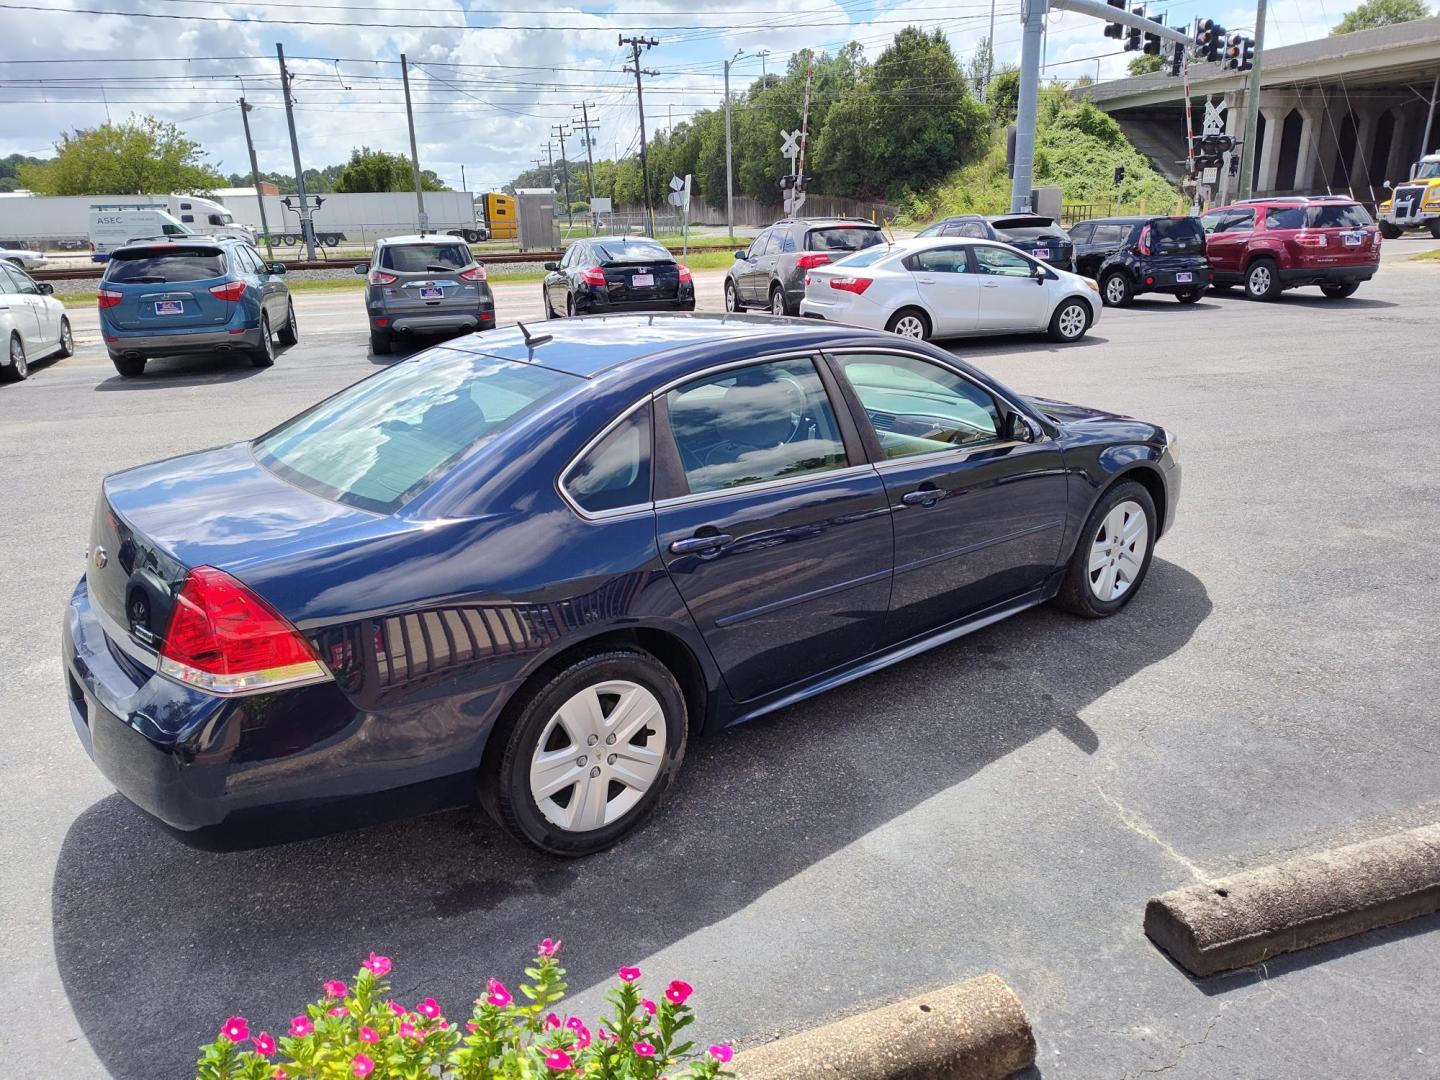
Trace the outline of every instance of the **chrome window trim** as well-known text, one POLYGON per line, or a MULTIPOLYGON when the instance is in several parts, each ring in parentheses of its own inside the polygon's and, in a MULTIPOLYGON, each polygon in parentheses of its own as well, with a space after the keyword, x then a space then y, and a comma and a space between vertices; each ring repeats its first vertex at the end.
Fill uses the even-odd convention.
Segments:
MULTIPOLYGON (((566 464, 556 478, 556 488, 561 498, 571 510, 583 519, 590 521, 603 521, 654 510, 654 499, 598 512, 584 509, 573 497, 566 487, 566 481, 587 454, 642 407, 652 404, 652 395, 647 395, 632 404, 587 442, 566 464)), ((652 493, 654 481, 653 417, 651 426, 652 442, 650 453, 651 485, 652 493)))
POLYGON ((653 504, 656 510, 696 503, 737 494, 748 494, 792 487, 821 478, 828 479, 874 473, 875 466, 867 462, 856 465, 849 465, 836 469, 821 469, 813 472, 764 481, 701 492, 695 492, 658 501, 653 504))
MULTIPOLYGON (((864 347, 865 354, 895 355, 935 365, 959 377, 992 397, 999 403, 1027 418, 1033 419, 1033 411, 1018 405, 1005 396, 982 384, 966 373, 935 357, 919 353, 885 343, 874 348, 864 347)), ((835 348, 824 348, 825 354, 838 362, 840 357, 854 352, 854 347, 846 345, 843 349, 835 348)), ((838 374, 844 375, 843 368, 838 374)))

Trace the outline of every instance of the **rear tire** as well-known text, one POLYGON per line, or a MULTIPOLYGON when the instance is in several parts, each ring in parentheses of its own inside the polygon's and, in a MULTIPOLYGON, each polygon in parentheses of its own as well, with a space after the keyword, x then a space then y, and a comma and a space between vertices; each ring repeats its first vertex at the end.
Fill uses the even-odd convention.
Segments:
POLYGON ((886 330, 899 336, 917 340, 929 340, 932 330, 931 324, 927 315, 917 308, 908 307, 901 309, 891 316, 886 325, 886 330))
POLYGON ((370 330, 370 347, 372 354, 380 356, 389 355, 392 350, 392 336, 388 331, 378 330, 370 330))
POLYGON ((0 380, 8 382, 16 382, 24 380, 28 375, 28 362, 23 345, 17 333, 12 333, 8 350, 8 361, 0 370, 0 380))
POLYGON ((1071 298, 1058 305, 1050 321, 1048 333, 1051 340, 1062 343, 1073 343, 1082 339, 1090 326, 1092 315, 1090 308, 1084 301, 1077 298, 1071 298))
POLYGON ((1246 294, 1250 299, 1260 301, 1272 301, 1280 295, 1281 290, 1276 262, 1269 259, 1258 259, 1246 270, 1245 285, 1246 294))
MULTIPOLYGON (((608 848, 653 815, 679 774, 686 747, 688 721, 684 695, 672 672, 650 654, 627 647, 581 656, 513 704, 510 713, 514 718, 491 737, 500 750, 481 769, 481 801, 502 826, 523 842, 550 854, 577 858, 608 848), (602 685, 600 704, 637 689, 636 708, 658 706, 660 714, 644 721, 631 738, 589 744, 587 736, 557 722, 562 706, 602 685), (591 790, 587 781, 597 778, 594 770, 608 770, 617 754, 602 750, 607 745, 624 757, 624 747, 658 752, 657 770, 637 798, 633 794, 641 789, 601 773, 597 779, 606 786, 591 790), (537 798, 532 772, 539 756, 567 747, 576 755, 573 786, 562 787, 545 799, 537 798), (554 819, 585 807, 576 803, 588 789, 598 798, 598 817, 614 818, 589 829, 578 825, 565 829, 554 819), (635 799, 627 809, 622 800, 635 799)), ((619 761, 620 771, 631 765, 643 768, 636 758, 619 761)), ((619 708, 619 700, 613 700, 610 710, 619 708)), ((554 778, 565 783, 569 773, 554 778)))
POLYGON ((1321 291, 1328 299, 1343 299, 1352 296, 1359 288, 1359 282, 1351 282, 1340 284, 1327 284, 1321 286, 1321 291))
POLYGON ((776 285, 771 288, 769 303, 769 310, 771 315, 777 317, 785 317, 790 314, 784 292, 780 286, 776 285))
POLYGON ((1085 618, 1103 618, 1114 614, 1130 602, 1142 586, 1152 559, 1156 529, 1156 514, 1153 501, 1147 489, 1136 481, 1124 481, 1116 485, 1103 495, 1089 516, 1080 534, 1055 603, 1066 611, 1085 618), (1114 594, 1128 573, 1122 592, 1114 594))
POLYGON ((1125 272, 1117 270, 1106 274, 1100 283, 1101 294, 1104 305, 1110 307, 1126 307, 1133 301, 1133 289, 1128 276, 1125 272))
POLYGON ((1378 226, 1381 234, 1384 239, 1393 240, 1400 238, 1403 234, 1403 230, 1394 224, 1386 221, 1381 220, 1378 226))
POLYGON ((134 378, 142 375, 146 364, 146 359, 141 357, 118 356, 111 354, 112 363, 119 375, 126 378, 134 378))
POLYGON ((1201 300, 1205 292, 1204 288, 1198 288, 1175 294, 1179 303, 1187 305, 1194 304, 1201 300))
POLYGON ((278 332, 278 339, 281 345, 288 347, 298 344, 298 327, 293 306, 293 299, 287 302, 287 320, 285 326, 278 332))
POLYGON ((260 346, 251 352, 250 357, 253 366, 260 368, 266 368, 272 366, 274 362, 274 347, 268 315, 262 313, 260 328, 260 346))

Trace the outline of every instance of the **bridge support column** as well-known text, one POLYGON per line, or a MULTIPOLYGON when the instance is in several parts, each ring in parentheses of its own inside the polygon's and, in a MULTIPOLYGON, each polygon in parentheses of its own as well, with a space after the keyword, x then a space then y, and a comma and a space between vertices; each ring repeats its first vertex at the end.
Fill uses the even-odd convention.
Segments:
POLYGON ((1395 108, 1395 118, 1390 149, 1385 168, 1386 176, 1374 178, 1378 181, 1388 180, 1397 184, 1408 178, 1408 170, 1411 163, 1408 159, 1409 143, 1413 137, 1411 130, 1411 117, 1414 110, 1404 107, 1395 108))
POLYGON ((1256 195, 1272 192, 1275 187, 1279 161, 1279 154, 1283 140, 1283 127, 1286 113, 1284 109, 1262 108, 1260 113, 1265 122, 1259 157, 1259 173, 1253 190, 1256 195))
POLYGON ((1378 116, 1381 110, 1372 105, 1360 106, 1356 113, 1356 134, 1355 147, 1350 167, 1352 187, 1352 194, 1358 197, 1366 194, 1376 181, 1370 175, 1369 162, 1378 116))
POLYGON ((1316 184, 1316 174, 1320 128, 1323 117, 1323 104, 1320 114, 1313 108, 1302 103, 1300 107, 1302 119, 1302 127, 1294 181, 1296 189, 1303 192, 1309 192, 1316 184))

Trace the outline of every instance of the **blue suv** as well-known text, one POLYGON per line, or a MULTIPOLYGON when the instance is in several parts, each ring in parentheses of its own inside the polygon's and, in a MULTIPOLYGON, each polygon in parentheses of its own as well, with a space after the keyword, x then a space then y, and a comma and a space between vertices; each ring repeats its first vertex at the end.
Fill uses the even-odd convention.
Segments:
POLYGON ((251 244, 239 239, 219 237, 134 243, 112 251, 97 294, 101 329, 110 358, 122 377, 140 376, 149 357, 244 352, 256 367, 271 367, 275 358, 274 336, 286 347, 298 343, 297 323, 282 264, 266 264, 251 244))

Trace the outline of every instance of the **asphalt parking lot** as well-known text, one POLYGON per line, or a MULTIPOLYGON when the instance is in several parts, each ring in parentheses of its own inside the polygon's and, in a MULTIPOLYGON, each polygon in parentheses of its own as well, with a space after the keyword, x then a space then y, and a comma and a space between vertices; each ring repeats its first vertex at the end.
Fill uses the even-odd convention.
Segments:
MULTIPOLYGON (((78 575, 99 479, 118 468, 251 436, 393 359, 368 356, 359 295, 296 295, 302 341, 263 372, 240 360, 155 362, 142 380, 120 380, 97 345, 93 311, 73 312, 79 353, 0 390, 1 516, 0 688, 0 904, 9 1007, 0 1018, 0 1058, 38 1077, 179 1078, 228 1014, 276 1032, 327 977, 349 975, 372 947, 394 957, 397 994, 463 1010, 491 973, 511 980, 534 941, 563 937, 572 986, 593 1013, 597 988, 623 962, 696 984, 700 1037, 748 1042, 831 1015, 991 970, 1024 1000, 1040 1042, 1037 1076, 1052 1078, 1440 1077, 1440 917, 1430 917, 1196 984, 1141 935, 1149 895, 1276 857, 1440 817, 1440 740, 1436 736, 1440 492, 1428 423, 1440 410, 1436 316, 1440 265, 1404 261, 1431 241, 1391 242, 1380 277, 1345 302, 1305 289, 1269 306, 1214 294, 1191 308, 1162 297, 1107 314, 1083 344, 1065 347, 1037 338, 960 342, 955 350, 1021 390, 1140 415, 1177 430, 1185 477, 1177 527, 1161 541, 1145 591, 1117 618, 1091 624, 1042 608, 692 748, 671 805, 612 852, 574 863, 523 850, 477 813, 454 812, 250 853, 206 854, 176 844, 118 797, 88 761, 69 725, 58 658, 58 618, 78 575)), ((540 316, 538 284, 497 288, 501 321, 540 316)), ((719 274, 698 274, 701 307, 719 307, 719 274)))

